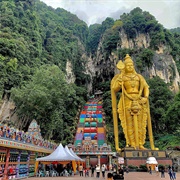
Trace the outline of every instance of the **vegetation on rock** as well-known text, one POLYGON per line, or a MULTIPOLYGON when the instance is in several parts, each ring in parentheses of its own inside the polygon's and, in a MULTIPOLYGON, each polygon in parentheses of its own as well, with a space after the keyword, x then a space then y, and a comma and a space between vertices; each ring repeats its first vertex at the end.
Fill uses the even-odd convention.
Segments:
MULTIPOLYGON (((54 9, 47 6, 39 0, 0 0, 0 17, 1 21, 0 40, 0 75, 1 79, 0 84, 0 94, 3 99, 13 100, 16 105, 16 111, 19 119, 16 124, 17 128, 25 130, 34 118, 41 126, 43 138, 52 139, 58 142, 60 141, 65 144, 73 141, 77 123, 76 116, 78 111, 88 98, 87 85, 90 81, 90 77, 86 72, 84 65, 86 64, 86 59, 83 54, 89 55, 92 59, 96 57, 97 49, 100 42, 102 42, 103 54, 104 61, 107 61, 112 52, 116 52, 120 59, 124 57, 126 53, 136 56, 136 65, 139 72, 143 72, 145 67, 152 67, 152 60, 154 53, 159 47, 159 45, 164 45, 168 47, 168 53, 173 56, 180 73, 180 37, 179 28, 169 31, 156 21, 155 17, 139 8, 135 8, 129 13, 125 13, 121 15, 119 20, 114 21, 112 18, 108 18, 100 24, 94 24, 89 27, 74 15, 61 8, 54 9), (121 40, 118 33, 123 29, 127 35, 128 39, 134 39, 139 33, 149 34, 151 41, 149 48, 143 48, 123 49, 119 47, 117 52, 118 44, 121 40), (66 73, 66 64, 67 60, 71 62, 76 81, 72 84, 68 84, 65 79, 66 73)), ((150 87, 150 100, 152 120, 156 145, 161 148, 178 143, 180 130, 180 116, 179 112, 180 104, 180 94, 174 95, 169 89, 167 84, 163 82, 160 78, 155 77, 148 80, 150 87), (162 134, 164 138, 159 138, 162 134), (171 142, 169 145, 167 141, 171 142)), ((100 78, 95 76, 93 80, 94 89, 102 89, 104 93, 103 98, 103 106, 106 113, 107 135, 108 143, 113 143, 113 129, 111 109, 110 80, 113 72, 108 76, 106 72, 106 79, 110 79, 105 82, 99 82, 100 78)), ((121 142, 121 147, 125 145, 122 130, 119 134, 121 142)))

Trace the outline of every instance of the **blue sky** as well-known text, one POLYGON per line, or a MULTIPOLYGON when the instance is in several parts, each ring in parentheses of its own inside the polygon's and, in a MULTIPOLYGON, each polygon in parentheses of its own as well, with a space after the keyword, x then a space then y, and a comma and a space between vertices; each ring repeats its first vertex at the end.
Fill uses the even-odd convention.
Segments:
POLYGON ((87 23, 88 25, 96 23, 101 23, 107 17, 111 17, 115 19, 119 19, 120 15, 124 13, 128 13, 129 12, 136 7, 140 7, 143 11, 147 11, 151 13, 155 17, 157 21, 163 25, 164 27, 169 29, 172 28, 180 27, 180 0, 40 0, 42 1, 48 5, 54 7, 52 8, 56 8, 59 7, 67 10, 74 14, 75 14, 81 19, 87 23))

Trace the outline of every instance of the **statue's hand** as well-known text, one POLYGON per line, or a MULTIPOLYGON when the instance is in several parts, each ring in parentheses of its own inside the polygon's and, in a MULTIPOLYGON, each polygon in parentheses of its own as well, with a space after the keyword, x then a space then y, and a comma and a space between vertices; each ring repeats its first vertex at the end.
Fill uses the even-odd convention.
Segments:
POLYGON ((146 97, 141 97, 140 100, 140 104, 145 104, 147 102, 148 98, 146 97))
POLYGON ((119 76, 117 79, 118 82, 121 86, 122 84, 122 76, 119 76))

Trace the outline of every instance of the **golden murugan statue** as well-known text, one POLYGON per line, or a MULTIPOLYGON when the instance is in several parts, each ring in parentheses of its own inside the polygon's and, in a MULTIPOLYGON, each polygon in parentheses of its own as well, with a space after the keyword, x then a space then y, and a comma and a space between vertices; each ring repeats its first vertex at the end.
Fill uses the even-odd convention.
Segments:
POLYGON ((148 101, 149 93, 149 87, 142 75, 139 74, 135 71, 134 64, 130 56, 127 54, 123 62, 120 60, 116 67, 120 70, 120 74, 115 75, 111 82, 111 93, 112 103, 113 117, 114 129, 115 141, 116 151, 120 151, 119 145, 118 130, 118 114, 122 126, 126 141, 126 147, 132 147, 135 149, 147 149, 144 147, 146 136, 146 125, 148 128, 148 130, 151 148, 153 150, 158 150, 158 148, 155 148, 153 138, 151 119, 150 115, 149 100, 148 101), (121 93, 120 100, 117 107, 116 93, 120 91, 121 93))

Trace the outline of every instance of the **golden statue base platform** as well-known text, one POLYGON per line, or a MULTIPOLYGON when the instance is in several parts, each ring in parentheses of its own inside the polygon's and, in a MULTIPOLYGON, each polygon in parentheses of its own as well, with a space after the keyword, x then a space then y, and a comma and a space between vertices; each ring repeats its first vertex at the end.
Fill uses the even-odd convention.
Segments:
POLYGON ((172 165, 172 159, 167 157, 166 151, 160 150, 149 150, 151 149, 143 150, 134 150, 134 148, 130 147, 124 147, 119 154, 120 157, 124 157, 124 165, 132 165, 140 167, 139 166, 139 165, 146 164, 146 161, 148 157, 155 157, 158 163, 159 164, 168 165, 172 165))

